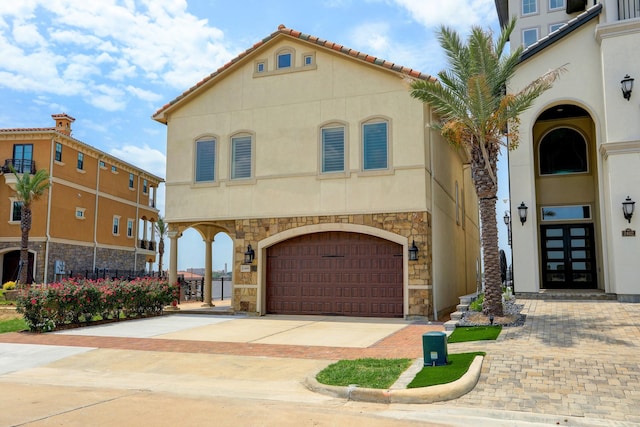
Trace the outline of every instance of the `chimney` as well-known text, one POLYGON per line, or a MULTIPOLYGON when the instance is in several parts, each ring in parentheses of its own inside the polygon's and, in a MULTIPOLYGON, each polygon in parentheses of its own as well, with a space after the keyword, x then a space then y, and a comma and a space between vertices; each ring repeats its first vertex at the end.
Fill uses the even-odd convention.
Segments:
POLYGON ((76 119, 70 116, 65 113, 55 114, 51 115, 55 122, 55 130, 68 136, 71 136, 71 125, 76 119))

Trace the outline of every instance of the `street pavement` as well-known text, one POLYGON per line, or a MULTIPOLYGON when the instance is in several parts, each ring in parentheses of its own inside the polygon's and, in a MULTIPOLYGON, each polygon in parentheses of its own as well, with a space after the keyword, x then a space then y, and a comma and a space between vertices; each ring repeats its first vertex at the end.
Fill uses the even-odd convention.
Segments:
MULTIPOLYGON (((486 351, 480 378, 474 389, 458 399, 430 404, 365 403, 313 392, 305 387, 305 380, 337 359, 365 357, 422 357, 422 333, 443 329, 441 324, 414 323, 399 319, 394 320, 311 316, 274 316, 256 317, 198 314, 199 305, 182 305, 183 313, 44 334, 12 333, 0 334, 0 426, 109 426, 150 425, 221 426, 471 426, 640 426, 640 355, 640 305, 610 301, 522 300, 525 326, 504 329, 497 341, 448 344, 448 352, 486 351)), ((216 301, 217 310, 226 303, 216 301)))

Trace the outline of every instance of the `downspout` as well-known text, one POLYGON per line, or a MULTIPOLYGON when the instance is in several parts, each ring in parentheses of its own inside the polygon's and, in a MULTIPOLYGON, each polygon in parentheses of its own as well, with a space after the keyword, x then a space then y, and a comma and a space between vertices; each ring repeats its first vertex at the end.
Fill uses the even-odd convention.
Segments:
POLYGON ((55 153, 55 140, 52 136, 51 143, 51 153, 54 155, 50 155, 49 180, 51 184, 48 192, 47 209, 46 232, 45 248, 44 265, 44 277, 43 284, 45 285, 49 282, 47 281, 48 275, 49 247, 50 243, 50 234, 51 212, 52 199, 53 181, 52 183, 53 175, 53 168, 55 153))
POLYGON ((96 270, 97 250, 98 243, 97 238, 98 214, 99 200, 100 174, 101 169, 100 165, 100 161, 104 156, 98 156, 98 164, 96 180, 96 192, 94 218, 94 244, 93 257, 92 270, 94 271, 96 270))
POLYGON ((136 188, 136 210, 134 228, 134 265, 132 270, 135 271, 137 270, 138 242, 138 234, 139 216, 140 194, 140 179, 142 178, 138 174, 138 184, 136 188))
MULTIPOLYGON (((434 151, 432 133, 431 124, 433 121, 433 116, 431 107, 429 105, 429 123, 427 124, 428 132, 428 137, 430 154, 429 165, 431 176, 430 182, 431 194, 431 225, 433 228, 434 220, 433 216, 435 212, 435 188, 434 151)), ((436 302, 436 295, 435 272, 433 257, 434 247, 433 242, 434 234, 432 230, 431 234, 432 238, 431 245, 432 258, 431 260, 432 264, 431 268, 432 276, 432 288, 433 310, 433 317, 434 321, 438 321, 438 312, 436 302)))

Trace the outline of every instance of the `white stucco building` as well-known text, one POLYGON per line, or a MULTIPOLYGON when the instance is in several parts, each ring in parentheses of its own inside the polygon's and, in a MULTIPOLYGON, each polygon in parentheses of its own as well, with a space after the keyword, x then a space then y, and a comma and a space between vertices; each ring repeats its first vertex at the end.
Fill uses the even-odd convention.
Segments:
POLYGON ((511 210, 514 214, 522 203, 528 207, 526 223, 513 223, 513 266, 516 292, 536 293, 546 289, 591 289, 616 296, 622 301, 640 301, 640 238, 635 232, 640 220, 637 214, 627 219, 623 213, 623 203, 640 199, 640 95, 636 90, 624 96, 621 83, 640 75, 640 56, 637 51, 640 40, 640 0, 609 0, 597 2, 562 0, 495 0, 502 24, 514 14, 520 17, 511 45, 527 44, 514 79, 510 83, 510 90, 518 90, 553 67, 564 67, 566 71, 549 91, 539 98, 533 107, 521 116, 519 147, 509 153, 511 210), (524 43, 526 29, 539 27, 539 41, 524 43), (550 32, 549 25, 555 22, 567 22, 550 32), (522 11, 537 10, 533 15, 522 11))

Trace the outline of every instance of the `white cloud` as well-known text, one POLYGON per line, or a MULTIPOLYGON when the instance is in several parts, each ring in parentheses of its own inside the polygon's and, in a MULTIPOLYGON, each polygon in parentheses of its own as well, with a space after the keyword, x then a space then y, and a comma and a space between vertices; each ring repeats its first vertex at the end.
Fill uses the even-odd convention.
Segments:
POLYGON ((153 92, 136 87, 130 85, 125 89, 130 93, 142 100, 152 102, 159 102, 162 98, 160 95, 153 92))
POLYGON ((221 30, 213 27, 206 21, 188 13, 186 0, 104 0, 98 1, 76 0, 20 0, 18 6, 6 7, 10 2, 0 4, 0 51, 4 53, 0 66, 0 85, 21 91, 79 96, 92 105, 108 111, 120 110, 127 106, 127 98, 122 95, 128 92, 143 100, 155 102, 161 98, 151 91, 129 86, 135 78, 143 78, 148 83, 184 90, 214 71, 234 56, 221 30), (110 89, 94 85, 94 77, 110 89))
POLYGON ((144 146, 125 145, 119 148, 112 149, 109 153, 110 154, 160 177, 164 177, 166 169, 166 156, 160 151, 145 144, 144 146))
POLYGON ((475 25, 485 26, 490 22, 495 21, 495 4, 493 0, 392 0, 399 5, 407 9, 415 21, 429 28, 436 28, 442 25, 450 26, 461 32, 466 32, 470 26, 475 25))
POLYGON ((352 30, 351 35, 357 45, 366 47, 366 53, 371 52, 372 54, 376 52, 387 52, 391 44, 389 36, 389 24, 382 22, 375 23, 367 23, 359 25, 352 30))

